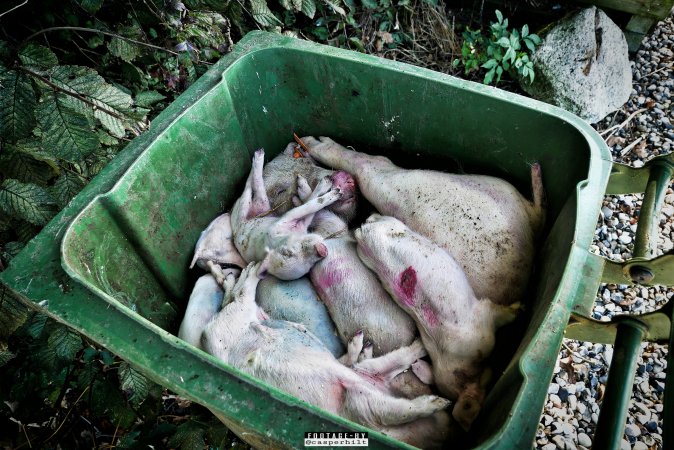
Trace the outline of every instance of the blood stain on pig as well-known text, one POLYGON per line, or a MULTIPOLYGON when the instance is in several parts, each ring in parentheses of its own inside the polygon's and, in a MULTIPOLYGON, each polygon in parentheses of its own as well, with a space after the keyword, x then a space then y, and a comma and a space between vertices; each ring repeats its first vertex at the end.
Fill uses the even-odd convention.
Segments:
POLYGON ((421 306, 423 316, 428 325, 432 327, 439 325, 439 320, 435 312, 431 306, 427 302, 421 306))
POLYGON ((398 285, 399 290, 401 299, 404 304, 411 307, 415 305, 414 297, 417 283, 417 274, 415 269, 411 266, 410 266, 401 273, 399 278, 398 285))

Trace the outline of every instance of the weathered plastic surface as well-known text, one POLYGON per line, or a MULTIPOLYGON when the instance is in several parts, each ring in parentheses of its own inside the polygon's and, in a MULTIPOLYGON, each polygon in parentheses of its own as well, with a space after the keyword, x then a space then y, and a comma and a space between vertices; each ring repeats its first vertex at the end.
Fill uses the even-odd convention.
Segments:
MULTIPOLYGON (((497 378, 465 447, 490 448, 528 448, 532 442, 565 328, 573 309, 582 312, 595 293, 604 267, 588 251, 611 168, 611 157, 602 139, 584 122, 565 111, 527 98, 415 67, 267 33, 251 33, 153 122, 150 131, 135 140, 23 250, 0 276, 0 282, 26 303, 45 302, 46 312, 82 332, 136 366, 151 379, 208 407, 244 439, 262 448, 300 447, 304 431, 368 431, 361 426, 324 412, 229 367, 174 337, 197 272, 187 270, 198 235, 214 217, 231 206, 245 182, 254 150, 264 146, 270 159, 283 149, 294 133, 329 136, 361 151, 385 154, 400 166, 455 169, 504 177, 528 195, 530 163, 541 162, 548 203, 548 224, 521 320, 501 332, 494 358, 497 378)), ((370 431, 370 448, 408 448, 404 444, 370 431)))

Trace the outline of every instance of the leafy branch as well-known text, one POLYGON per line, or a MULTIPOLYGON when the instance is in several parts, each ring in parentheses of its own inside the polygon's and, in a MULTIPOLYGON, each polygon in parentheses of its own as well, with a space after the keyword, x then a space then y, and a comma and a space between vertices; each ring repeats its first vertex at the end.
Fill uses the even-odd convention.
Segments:
POLYGON ((56 84, 39 74, 25 67, 15 67, 19 70, 41 81, 50 87, 85 103, 90 106, 95 110, 97 109, 104 112, 109 115, 121 120, 125 120, 125 117, 102 106, 100 106, 89 100, 85 97, 75 92, 66 89, 56 84))
POLYGON ((23 42, 27 42, 39 35, 53 31, 78 31, 95 33, 119 39, 127 42, 161 51, 174 55, 179 56, 180 54, 171 50, 151 44, 126 37, 119 34, 91 28, 70 26, 60 26, 56 27, 51 27, 40 30, 27 37, 23 42))

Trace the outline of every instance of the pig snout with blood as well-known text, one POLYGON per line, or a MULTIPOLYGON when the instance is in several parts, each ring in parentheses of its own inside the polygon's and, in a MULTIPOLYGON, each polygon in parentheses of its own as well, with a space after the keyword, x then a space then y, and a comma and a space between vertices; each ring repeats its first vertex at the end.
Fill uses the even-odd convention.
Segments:
POLYGON ((461 267, 450 254, 426 237, 413 231, 397 219, 374 214, 354 233, 358 244, 358 253, 362 261, 375 272, 391 296, 415 321, 425 347, 431 359, 434 380, 439 392, 456 402, 452 415, 464 429, 468 429, 478 413, 484 398, 487 373, 484 362, 493 349, 496 328, 515 319, 518 305, 505 306, 496 304, 485 298, 477 298, 461 267))
POLYGON ((234 245, 232 238, 232 231, 229 212, 215 218, 201 234, 195 246, 194 256, 190 266, 191 269, 195 264, 204 270, 211 272, 218 283, 222 285, 225 278, 225 273, 221 267, 223 265, 229 265, 241 268, 245 267, 247 263, 243 259, 234 245))
MULTIPOLYGON (((399 307, 392 300, 375 275, 359 259, 356 249, 356 243, 343 220, 332 212, 324 209, 315 214, 311 227, 326 238, 324 242, 328 250, 327 256, 315 264, 309 272, 311 281, 330 314, 344 343, 348 342, 357 331, 365 330, 365 339, 373 344, 374 355, 378 356, 410 344, 415 338, 416 328, 412 319, 399 307)), ((310 198, 311 190, 306 180, 298 176, 298 196, 300 201, 306 201, 310 198)))
POLYGON ((444 431, 431 429, 424 420, 446 408, 449 404, 448 400, 432 395, 425 395, 412 399, 396 398, 389 393, 384 380, 408 367, 422 355, 423 348, 417 344, 378 358, 367 359, 350 368, 340 363, 320 341, 302 325, 286 321, 270 320, 255 302, 256 291, 259 279, 256 275, 258 265, 251 264, 244 270, 234 286, 225 292, 225 305, 206 326, 202 336, 203 349, 236 368, 262 380, 314 405, 359 423, 423 447, 426 438, 434 445, 442 441, 444 431))
POLYGON ((327 207, 348 222, 354 217, 356 210, 356 186, 353 177, 345 171, 333 171, 318 166, 312 158, 295 143, 291 142, 286 147, 284 151, 266 164, 263 173, 264 182, 272 210, 277 214, 281 214, 292 208, 292 198, 297 189, 296 182, 297 177, 301 176, 308 181, 309 185, 313 188, 324 178, 329 178, 333 187, 339 189, 342 195, 340 199, 327 207))
POLYGON ((312 158, 328 167, 347 171, 353 175, 362 194, 380 213, 398 218, 414 230, 430 238, 447 251, 461 264, 477 297, 486 297, 499 304, 510 304, 519 300, 527 286, 535 253, 535 236, 542 227, 544 219, 544 196, 540 166, 534 163, 531 171, 534 202, 528 201, 510 184, 504 180, 490 176, 451 174, 427 170, 408 170, 397 167, 388 158, 368 155, 347 149, 328 138, 304 137, 303 141, 308 147, 312 158))
POLYGON ((337 333, 335 326, 325 306, 320 300, 309 279, 305 277, 290 281, 283 281, 271 276, 260 281, 256 295, 256 303, 268 314, 271 319, 283 320, 302 324, 321 341, 336 358, 344 354, 345 348, 337 333))
POLYGON ((249 262, 262 261, 259 275, 263 276, 268 273, 284 280, 293 280, 305 275, 315 263, 327 255, 327 248, 322 237, 316 234, 306 232, 316 212, 338 201, 341 196, 340 191, 328 185, 317 186, 315 195, 306 203, 291 209, 279 216, 275 216, 266 193, 263 180, 264 150, 255 151, 251 170, 242 195, 236 202, 232 210, 231 221, 235 246, 245 260, 249 262))

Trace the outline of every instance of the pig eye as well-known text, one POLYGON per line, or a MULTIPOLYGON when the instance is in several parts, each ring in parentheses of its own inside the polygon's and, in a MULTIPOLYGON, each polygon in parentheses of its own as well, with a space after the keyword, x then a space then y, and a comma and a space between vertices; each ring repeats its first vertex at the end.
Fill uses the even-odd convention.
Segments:
POLYGON ((278 189, 276 193, 276 195, 279 195, 283 193, 288 189, 283 187, 279 189, 278 189))

